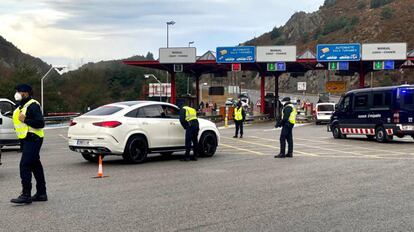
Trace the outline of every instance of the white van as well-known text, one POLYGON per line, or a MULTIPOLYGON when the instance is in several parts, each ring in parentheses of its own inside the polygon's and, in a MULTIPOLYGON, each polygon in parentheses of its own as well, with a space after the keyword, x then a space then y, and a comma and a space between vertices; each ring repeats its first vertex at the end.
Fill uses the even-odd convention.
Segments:
POLYGON ((335 110, 335 103, 317 103, 315 109, 316 124, 319 124, 323 122, 328 123, 330 122, 331 117, 335 110))
POLYGON ((4 98, 0 98, 0 147, 11 145, 12 146, 18 145, 20 144, 18 139, 14 130, 14 126, 12 120, 13 111, 14 111, 16 107, 14 103, 13 102, 9 100, 4 98))

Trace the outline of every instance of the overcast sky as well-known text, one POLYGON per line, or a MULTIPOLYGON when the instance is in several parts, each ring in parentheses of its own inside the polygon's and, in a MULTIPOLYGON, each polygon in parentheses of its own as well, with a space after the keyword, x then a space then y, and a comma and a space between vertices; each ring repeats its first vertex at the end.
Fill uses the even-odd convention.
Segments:
POLYGON ((84 63, 104 60, 125 58, 135 55, 144 55, 150 50, 157 59, 159 47, 166 47, 166 22, 172 20, 177 23, 170 28, 170 47, 188 46, 188 41, 194 41, 199 56, 208 50, 214 50, 218 46, 231 46, 251 39, 271 30, 275 26, 283 26, 293 13, 300 11, 312 12, 316 10, 323 4, 323 0, 186 0, 0 0, 0 35, 14 44, 24 52, 40 58, 51 64, 68 66, 72 69, 84 63))

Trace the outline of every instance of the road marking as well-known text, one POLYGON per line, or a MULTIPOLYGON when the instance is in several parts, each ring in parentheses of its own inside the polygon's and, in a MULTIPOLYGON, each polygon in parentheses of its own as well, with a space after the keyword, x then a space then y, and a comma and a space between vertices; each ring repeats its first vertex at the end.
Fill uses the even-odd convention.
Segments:
MULTIPOLYGON (((352 154, 356 156, 361 156, 361 154, 353 152, 347 151, 342 151, 334 149, 324 148, 319 146, 315 146, 298 143, 295 143, 296 145, 301 146, 317 149, 319 149, 329 151, 344 153, 348 154, 352 154)), ((251 136, 249 137, 256 138, 268 141, 277 142, 278 140, 271 139, 267 139, 254 136, 251 136)), ((318 156, 317 154, 316 156, 318 156)))
POLYGON ((64 139, 64 140, 68 141, 68 138, 61 134, 58 135, 64 139))
MULTIPOLYGON (((310 125, 312 124, 310 123, 306 123, 304 124, 295 124, 294 128, 299 127, 310 125)), ((275 131, 280 130, 283 128, 274 128, 270 129, 263 130, 264 132, 275 131)))
MULTIPOLYGON (((233 138, 225 137, 221 137, 221 138, 233 140, 238 141, 244 143, 256 145, 267 147, 278 149, 278 147, 264 144, 258 143, 250 142, 243 140, 237 140, 233 138)), ((303 155, 308 156, 312 156, 316 157, 319 156, 319 155, 311 153, 304 152, 298 151, 294 151, 296 152, 303 155)))
POLYGON ((222 146, 238 150, 247 152, 262 156, 266 155, 263 153, 250 150, 246 149, 233 146, 221 143, 220 142, 220 146, 222 146))
MULTIPOLYGON (((320 141, 308 139, 298 138, 294 138, 297 140, 307 141, 317 143, 322 143, 331 145, 347 147, 351 147, 361 149, 383 153, 385 151, 383 150, 382 150, 370 148, 365 147, 357 145, 352 145, 336 143, 332 143, 324 141, 320 141)), ((408 153, 401 152, 395 151, 387 151, 388 153, 392 153, 402 155, 411 155, 408 153)))

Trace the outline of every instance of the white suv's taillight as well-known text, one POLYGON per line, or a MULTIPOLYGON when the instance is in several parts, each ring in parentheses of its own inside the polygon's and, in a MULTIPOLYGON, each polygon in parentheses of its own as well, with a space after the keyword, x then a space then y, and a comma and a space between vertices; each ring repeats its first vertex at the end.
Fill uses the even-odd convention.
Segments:
POLYGON ((69 126, 73 126, 77 124, 77 123, 72 120, 69 122, 69 126))
POLYGON ((118 126, 122 125, 122 123, 117 121, 102 121, 104 122, 99 122, 93 123, 93 125, 101 127, 112 128, 118 127, 118 126))

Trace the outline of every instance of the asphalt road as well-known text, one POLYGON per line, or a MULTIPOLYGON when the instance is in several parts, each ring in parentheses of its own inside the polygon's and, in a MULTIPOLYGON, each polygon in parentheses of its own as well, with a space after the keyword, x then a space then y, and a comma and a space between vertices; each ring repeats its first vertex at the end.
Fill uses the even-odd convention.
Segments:
POLYGON ((20 154, 15 150, 3 148, 3 164, 0 168, 0 231, 196 231, 414 231, 414 140, 410 138, 400 140, 387 144, 380 144, 361 138, 334 140, 324 126, 304 125, 294 129, 295 141, 295 157, 291 159, 274 159, 273 155, 278 154, 278 136, 281 130, 273 130, 271 122, 246 126, 245 139, 232 139, 233 128, 221 130, 222 144, 214 157, 186 163, 178 161, 182 154, 171 158, 152 157, 147 163, 139 165, 126 164, 118 157, 104 159, 104 173, 110 177, 95 180, 97 165, 84 161, 79 154, 69 151, 66 144, 66 129, 48 130, 41 156, 45 169, 50 201, 23 206, 16 206, 9 203, 10 198, 16 197, 20 191, 18 168, 20 154))

